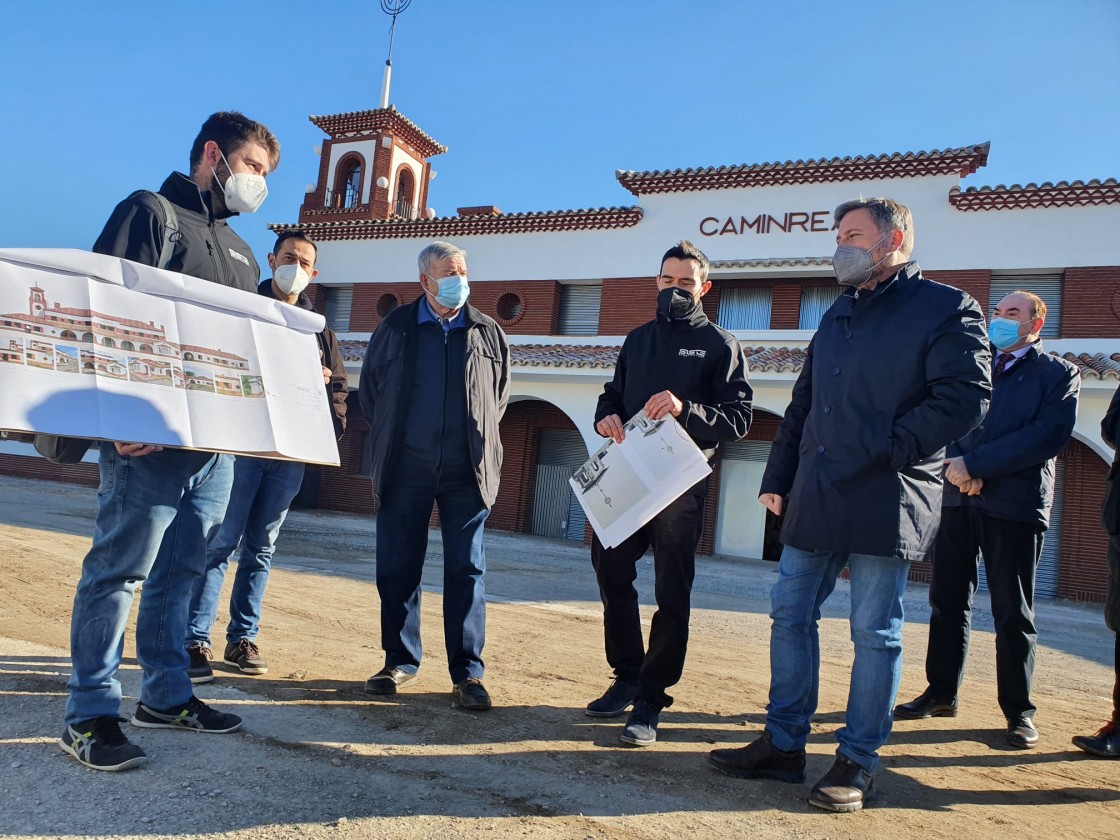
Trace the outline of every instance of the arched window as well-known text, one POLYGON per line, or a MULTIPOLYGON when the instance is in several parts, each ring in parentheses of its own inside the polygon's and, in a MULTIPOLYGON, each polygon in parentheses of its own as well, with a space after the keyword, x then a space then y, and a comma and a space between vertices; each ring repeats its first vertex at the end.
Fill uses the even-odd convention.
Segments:
POLYGON ((62 330, 59 337, 66 340, 77 340, 77 336, 73 331, 69 330, 62 330))
POLYGON ((340 183, 339 197, 343 208, 353 208, 360 205, 362 177, 362 164, 357 160, 351 160, 345 164, 340 183))
POLYGON ((135 348, 132 342, 128 341, 123 341, 120 346, 120 349, 127 351, 133 351, 135 348))
POLYGON ((412 218, 412 212, 415 189, 415 181, 411 170, 403 167, 398 174, 397 186, 394 210, 396 216, 407 219, 412 218))
POLYGON ((101 342, 103 346, 114 348, 117 346, 115 342, 112 338, 108 337, 103 337, 101 342))

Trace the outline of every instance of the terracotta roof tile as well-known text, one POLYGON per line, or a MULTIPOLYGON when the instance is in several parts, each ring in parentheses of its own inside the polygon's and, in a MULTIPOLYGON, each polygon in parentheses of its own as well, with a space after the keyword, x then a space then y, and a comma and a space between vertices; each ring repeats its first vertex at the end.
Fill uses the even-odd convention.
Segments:
POLYGON ((1094 179, 1087 182, 1079 181, 1035 184, 1031 183, 1024 185, 970 187, 963 191, 956 187, 950 189, 949 200, 951 205, 961 211, 1016 209, 1043 207, 1102 205, 1120 203, 1120 183, 1116 179, 1098 180, 1094 179))
POLYGON ((423 219, 358 220, 333 222, 312 222, 300 224, 270 224, 269 228, 275 232, 298 230, 308 233, 318 242, 337 240, 432 238, 477 235, 626 228, 636 225, 644 216, 640 206, 590 209, 513 213, 491 216, 470 215, 423 219))
POLYGON ((617 170, 616 177, 625 188, 635 195, 703 190, 907 177, 931 175, 958 174, 962 177, 975 172, 987 162, 990 142, 952 149, 821 159, 668 170, 640 171, 617 170))
POLYGON ((781 258, 761 258, 738 260, 720 260, 711 262, 711 268, 716 269, 757 268, 787 267, 831 267, 832 261, 831 255, 821 257, 781 258))
POLYGON ((389 130, 411 145, 425 158, 446 152, 447 148, 433 139, 391 105, 384 109, 373 109, 329 115, 310 115, 309 120, 334 139, 342 137, 368 135, 380 130, 389 130))
POLYGON ((1079 369, 1083 378, 1101 380, 1109 379, 1120 380, 1120 353, 1114 353, 1107 356, 1103 353, 1091 354, 1086 353, 1078 354, 1067 352, 1059 356, 1076 365, 1079 369))

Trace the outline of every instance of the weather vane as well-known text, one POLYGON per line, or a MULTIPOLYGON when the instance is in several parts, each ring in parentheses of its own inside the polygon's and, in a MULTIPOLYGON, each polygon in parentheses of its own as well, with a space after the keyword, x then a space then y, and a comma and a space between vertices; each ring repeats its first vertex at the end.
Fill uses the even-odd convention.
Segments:
POLYGON ((391 77, 391 58, 397 17, 411 5, 411 0, 380 0, 381 10, 392 18, 390 30, 389 47, 384 74, 381 95, 380 108, 387 108, 389 103, 389 89, 391 77))

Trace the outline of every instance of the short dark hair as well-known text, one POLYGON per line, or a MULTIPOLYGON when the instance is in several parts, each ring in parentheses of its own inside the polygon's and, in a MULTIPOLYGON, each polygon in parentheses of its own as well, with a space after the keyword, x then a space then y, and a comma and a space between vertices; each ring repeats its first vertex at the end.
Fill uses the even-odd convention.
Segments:
POLYGON ((201 163, 206 142, 213 140, 227 158, 248 143, 256 143, 267 149, 270 164, 269 168, 270 172, 275 170, 279 163, 280 155, 280 146, 275 136, 266 126, 250 119, 235 111, 213 113, 203 124, 192 146, 190 156, 190 167, 192 174, 201 163))
POLYGON ((700 279, 701 283, 707 282, 710 266, 710 262, 706 255, 688 240, 681 240, 667 251, 663 256, 660 264, 663 269, 665 261, 671 258, 685 260, 694 260, 700 264, 700 279))
POLYGON ((903 234, 903 240, 899 250, 903 256, 908 258, 912 253, 914 242, 914 226, 911 212, 907 207, 891 199, 883 197, 868 198, 862 197, 846 202, 838 206, 834 212, 834 219, 837 226, 848 213, 862 208, 869 211, 881 236, 885 236, 895 230, 900 230, 903 234))
POLYGON ((317 245, 313 239, 303 231, 297 230, 291 230, 279 233, 273 247, 272 252, 273 256, 278 256, 283 243, 289 240, 293 240, 305 242, 311 245, 317 260, 317 245))

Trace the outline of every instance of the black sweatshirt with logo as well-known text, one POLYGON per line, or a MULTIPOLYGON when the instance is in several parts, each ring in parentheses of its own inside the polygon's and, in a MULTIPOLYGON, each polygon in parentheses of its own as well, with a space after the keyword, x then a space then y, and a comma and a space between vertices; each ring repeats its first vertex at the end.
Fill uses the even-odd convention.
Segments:
POLYGON ((698 303, 686 317, 670 320, 661 316, 636 328, 627 335, 618 358, 613 379, 605 385, 595 413, 595 423, 607 416, 617 414, 624 422, 641 410, 652 395, 668 389, 685 404, 677 420, 711 461, 714 457, 718 443, 739 440, 747 434, 751 423, 753 391, 748 381, 747 363, 739 343, 729 332, 711 323, 698 303))

